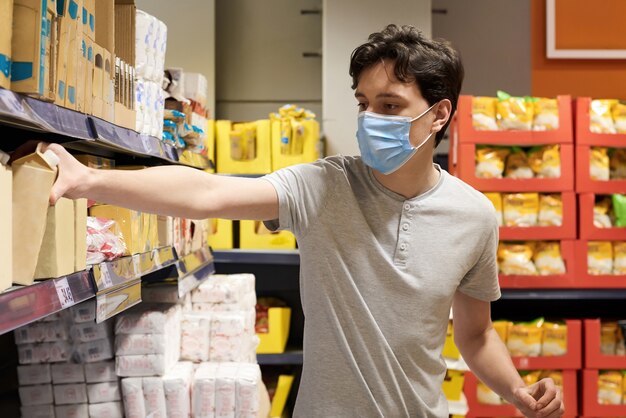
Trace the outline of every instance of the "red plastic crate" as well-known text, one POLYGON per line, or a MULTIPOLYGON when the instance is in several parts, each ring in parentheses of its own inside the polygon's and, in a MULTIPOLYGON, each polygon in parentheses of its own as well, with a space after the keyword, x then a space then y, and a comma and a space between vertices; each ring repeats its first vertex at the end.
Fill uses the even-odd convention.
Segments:
POLYGON ((562 192, 563 214, 563 222, 561 226, 547 226, 525 227, 500 227, 499 234, 501 240, 557 240, 566 239, 575 240, 577 236, 576 197, 575 192, 562 192))
POLYGON ((566 273, 562 275, 558 275, 542 276, 538 275, 534 276, 526 275, 499 275, 499 281, 501 288, 529 288, 538 289, 561 288, 573 288, 578 287, 575 272, 576 264, 575 259, 575 241, 564 240, 560 242, 561 250, 561 254, 565 264, 566 269, 566 273))
POLYGON ((584 331, 585 337, 584 344, 585 348, 584 353, 585 360, 584 361, 585 368, 590 369, 626 369, 626 356, 622 355, 606 355, 601 353, 601 321, 598 319, 586 319, 584 322, 584 331))
POLYGON ((608 147, 625 147, 626 141, 626 134, 618 134, 592 133, 590 130, 590 115, 589 111, 591 102, 591 98, 588 97, 576 98, 575 113, 576 111, 575 132, 575 140, 577 145, 607 146, 608 147))
MULTIPOLYGON (((626 405, 600 405, 598 402, 598 382, 599 370, 582 370, 582 412, 584 416, 603 417, 611 417, 626 416, 626 405)), ((612 370, 619 369, 616 367, 611 367, 612 370)))
POLYGON ((587 193, 579 195, 579 211, 580 215, 579 220, 579 224, 580 238, 584 240, 598 241, 613 241, 626 240, 626 227, 598 228, 594 226, 594 214, 595 194, 587 193))
MULTIPOLYGON (((626 180, 610 180, 606 181, 592 180, 590 176, 590 145, 578 145, 576 148, 576 191, 580 193, 610 194, 617 193, 626 194, 626 180)), ((626 147, 626 142, 622 143, 622 147, 626 147)))
POLYGON ((581 288, 608 288, 621 289, 626 288, 626 275, 589 275, 588 270, 587 256, 588 258, 587 244, 587 240, 575 241, 575 246, 574 250, 575 254, 575 267, 576 287, 581 288))
POLYGON ((455 164, 452 173, 478 190, 485 192, 553 192, 574 191, 574 149, 573 145, 565 144, 560 144, 561 168, 561 177, 555 178, 512 179, 506 178, 484 179, 475 177, 475 164, 476 144, 455 144, 449 155, 450 165, 455 164))
POLYGON ((487 144, 498 145, 518 145, 522 146, 531 145, 560 144, 573 144, 573 140, 572 101, 570 96, 558 96, 559 115, 560 119, 559 124, 559 128, 551 131, 482 131, 474 129, 472 121, 472 104, 473 96, 461 95, 459 99, 457 110, 451 125, 451 134, 453 138, 457 137, 461 143, 487 144))
MULTIPOLYGON (((465 372, 464 393, 468 403, 469 409, 467 416, 468 418, 485 417, 522 417, 523 415, 514 406, 509 404, 503 405, 488 405, 479 403, 477 399, 477 386, 478 380, 472 372, 465 372)), ((563 397, 565 409, 564 417, 576 417, 578 410, 577 402, 578 398, 577 393, 577 370, 563 370, 563 397)), ((554 370, 554 368, 549 369, 554 370)))

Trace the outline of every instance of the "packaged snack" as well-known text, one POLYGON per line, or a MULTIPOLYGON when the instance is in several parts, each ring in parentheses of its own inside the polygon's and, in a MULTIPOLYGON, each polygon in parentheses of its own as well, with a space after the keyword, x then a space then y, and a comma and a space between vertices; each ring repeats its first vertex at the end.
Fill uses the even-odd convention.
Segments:
POLYGON ((503 194, 503 218, 505 226, 514 227, 525 227, 536 226, 537 224, 539 208, 539 197, 538 193, 518 193, 514 194, 503 194))
POLYGON ((614 256, 613 267, 613 274, 618 275, 626 275, 626 242, 613 242, 613 252, 614 256))
POLYGON ((561 356, 567 354, 567 327, 564 323, 550 322, 544 322, 543 329, 542 356, 561 356))
POLYGON ((544 320, 541 318, 529 323, 517 323, 512 325, 509 329, 507 343, 507 347, 511 356, 538 356, 541 354, 542 344, 542 336, 543 332, 542 327, 544 320))
POLYGON ((538 242, 535 246, 533 259, 536 267, 540 275, 558 275, 565 274, 566 270, 561 254, 559 242, 538 242))
POLYGON ((547 194, 545 195, 541 195, 539 199, 539 211, 538 222, 540 226, 561 226, 563 222, 563 209, 562 198, 560 194, 547 194))
POLYGON ((497 91, 498 99, 496 108, 497 112, 497 119, 499 130, 531 130, 534 113, 534 108, 530 98, 517 97, 513 97, 502 91, 497 91))
POLYGON ((613 105, 617 104, 617 100, 592 100, 590 107, 590 131, 594 133, 609 133, 613 134, 616 133, 611 113, 613 105))
POLYGON ((496 119, 496 106, 497 98, 493 97, 474 97, 472 101, 472 123, 475 130, 498 130, 496 119))
POLYGON ((621 405, 622 401, 622 393, 623 377, 621 372, 615 371, 600 371, 598 379, 598 403, 602 405, 621 405))
POLYGON ((618 323, 614 321, 602 321, 601 324, 600 334, 601 342, 600 349, 602 354, 607 355, 615 355, 616 350, 616 346, 618 338, 618 323))
POLYGON ((557 129, 559 126, 559 114, 558 103, 556 99, 536 98, 534 105, 534 112, 533 131, 544 131, 557 129))
POLYGON ((593 211, 594 213, 594 226, 597 228, 608 228, 612 227, 612 223, 611 218, 609 215, 612 205, 611 198, 606 196, 599 199, 595 202, 593 211))
POLYGON ((499 395, 497 394, 486 385, 479 381, 477 385, 477 398, 478 402, 482 404, 493 405, 499 405, 503 403, 499 395))
POLYGON ((615 215, 615 226, 620 227, 626 227, 626 195, 614 194, 611 199, 613 208, 613 211, 615 215))
POLYGON ((559 178, 561 175, 560 145, 545 145, 547 146, 533 147, 528 154, 528 160, 531 168, 535 173, 538 178, 559 178))
POLYGON ((626 148, 616 148, 610 150, 609 152, 610 180, 621 180, 626 179, 626 148))
POLYGON ((608 149, 603 147, 592 147, 590 150, 590 176, 592 180, 608 181, 610 177, 610 165, 608 153, 608 149))
POLYGON ((502 178, 505 166, 505 160, 510 151, 508 149, 504 148, 482 147, 477 149, 476 154, 476 160, 475 175, 479 178, 502 178))
POLYGON ((506 344, 508 337, 508 332, 509 328, 514 324, 512 322, 504 320, 499 320, 497 321, 493 321, 492 324, 494 329, 497 333, 503 342, 506 344))
POLYGON ((622 134, 626 133, 626 102, 618 102, 614 105, 612 113, 613 117, 614 125, 616 132, 622 134))
POLYGON ((588 241, 588 273, 592 275, 608 275, 612 274, 613 268, 613 250, 612 243, 608 241, 588 241))
POLYGON ((484 193, 487 198, 491 201, 494 206, 499 227, 503 225, 503 221, 502 200, 502 195, 499 193, 484 193))
POLYGON ((535 266, 532 261, 533 251, 533 245, 529 243, 516 243, 518 244, 500 242, 498 249, 498 260, 500 272, 505 275, 537 275, 537 271, 535 266))
POLYGON ((512 153, 507 157, 506 164, 505 173, 505 177, 510 178, 523 179, 534 178, 534 173, 529 164, 527 155, 521 148, 517 147, 512 147, 512 153))

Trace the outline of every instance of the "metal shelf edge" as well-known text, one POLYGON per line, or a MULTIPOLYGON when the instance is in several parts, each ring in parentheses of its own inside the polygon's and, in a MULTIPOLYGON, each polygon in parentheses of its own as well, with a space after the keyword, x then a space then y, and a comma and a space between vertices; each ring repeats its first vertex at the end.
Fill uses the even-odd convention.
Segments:
POLYGON ((276 354, 257 354, 257 361, 259 365, 299 365, 303 364, 303 351, 295 349, 287 349, 284 353, 276 354))
POLYGON ((243 250, 235 249, 233 250, 214 251, 215 263, 233 263, 256 264, 300 265, 300 256, 298 250, 243 250))

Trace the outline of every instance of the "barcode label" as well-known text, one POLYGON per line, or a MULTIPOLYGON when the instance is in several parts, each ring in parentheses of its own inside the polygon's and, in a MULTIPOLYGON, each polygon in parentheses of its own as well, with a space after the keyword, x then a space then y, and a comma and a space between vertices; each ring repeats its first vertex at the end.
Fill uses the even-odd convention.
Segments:
POLYGON ((101 282, 104 290, 105 289, 113 286, 113 284, 109 270, 107 264, 104 263, 100 264, 101 280, 101 282))
POLYGON ((75 302, 69 285, 66 277, 62 277, 64 278, 59 279, 54 282, 59 300, 60 304, 61 304, 62 308, 66 308, 75 304, 75 302))

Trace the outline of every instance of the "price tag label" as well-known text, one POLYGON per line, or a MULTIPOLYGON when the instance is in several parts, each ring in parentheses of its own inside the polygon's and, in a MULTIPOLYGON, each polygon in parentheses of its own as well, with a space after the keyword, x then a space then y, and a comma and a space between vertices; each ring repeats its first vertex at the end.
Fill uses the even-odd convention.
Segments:
POLYGON ((145 150, 145 153, 150 154, 152 153, 152 143, 151 138, 145 135, 141 135, 141 138, 144 150, 145 150))
POLYGON ((64 277, 54 281, 55 286, 58 297, 62 308, 66 308, 74 305, 75 303, 72 292, 66 277, 64 277))
POLYGON ((106 314, 107 312, 107 299, 105 294, 98 296, 96 301, 97 305, 96 316, 96 323, 101 323, 108 319, 106 314))
POLYGON ((160 268, 162 265, 160 258, 159 251, 160 250, 156 249, 154 250, 153 251, 153 264, 158 268, 160 268))
POLYGON ((144 274, 143 273, 141 266, 141 256, 140 254, 136 254, 132 256, 132 259, 133 265, 135 272, 135 277, 140 277, 144 274))
POLYGON ((100 263, 100 277, 103 289, 105 289, 113 286, 113 282, 111 276, 111 275, 108 269, 108 265, 104 263, 100 263))

